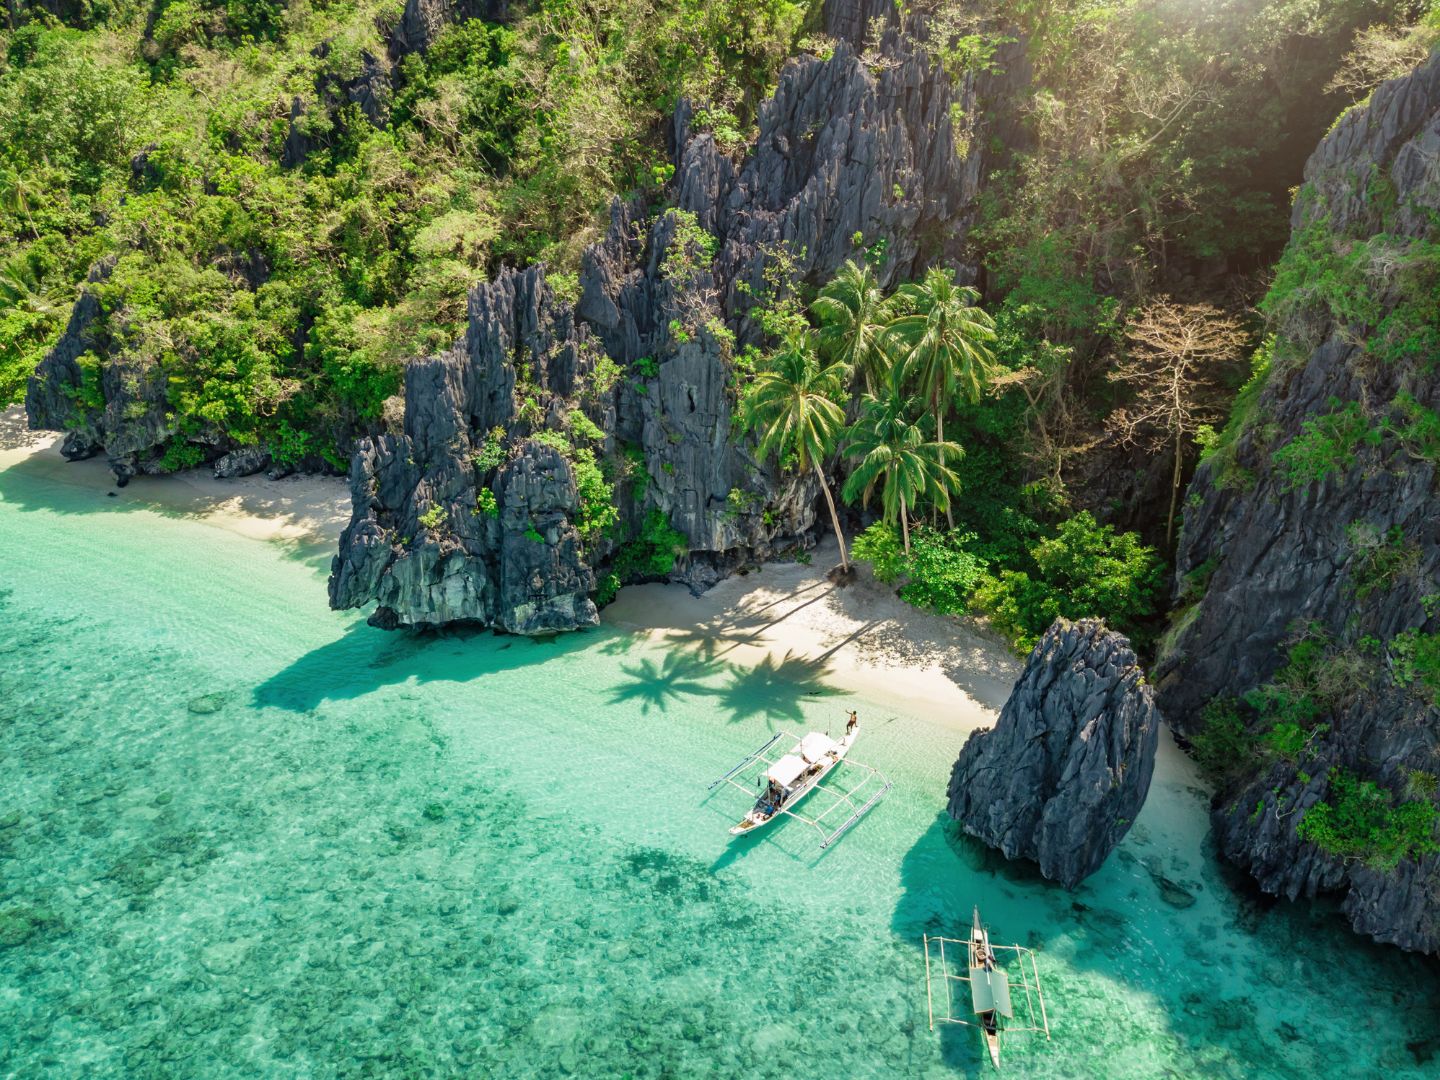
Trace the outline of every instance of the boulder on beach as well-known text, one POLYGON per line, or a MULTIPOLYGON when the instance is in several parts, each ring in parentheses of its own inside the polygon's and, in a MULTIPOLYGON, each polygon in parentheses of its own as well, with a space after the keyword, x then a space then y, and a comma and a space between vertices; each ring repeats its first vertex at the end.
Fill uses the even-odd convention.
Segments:
POLYGON ((1129 641, 1095 620, 1056 620, 1033 650, 994 728, 972 733, 953 768, 948 793, 948 812, 971 834, 1010 857, 1034 860, 1044 876, 1072 888, 1096 870, 1128 831, 1148 795, 1161 719, 1129 641))

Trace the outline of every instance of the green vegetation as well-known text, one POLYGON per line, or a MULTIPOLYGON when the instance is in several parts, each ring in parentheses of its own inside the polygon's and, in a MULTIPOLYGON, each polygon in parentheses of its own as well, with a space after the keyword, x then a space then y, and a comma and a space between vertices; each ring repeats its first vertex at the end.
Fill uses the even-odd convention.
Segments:
POLYGON ((449 518, 446 510, 441 504, 433 504, 427 511, 419 515, 417 519, 419 526, 432 531, 439 529, 449 518))
POLYGON ((866 396, 861 417, 849 432, 844 452, 855 462, 842 492, 846 501, 868 504, 874 491, 879 488, 883 523, 900 525, 904 555, 911 554, 910 514, 925 503, 949 514, 951 495, 961 485, 949 462, 963 455, 959 445, 927 437, 922 406, 907 390, 904 369, 898 364, 886 379, 881 396, 866 396))
POLYGON ((676 558, 689 550, 686 538, 672 527, 665 514, 657 509, 652 509, 645 517, 638 536, 621 545, 613 559, 613 575, 618 581, 634 579, 638 577, 663 577, 673 570, 676 558))
POLYGON ((1349 860, 1358 860, 1375 869, 1391 870, 1403 859, 1415 859, 1440 850, 1435 831, 1440 812, 1429 798, 1396 802, 1393 794, 1372 781, 1362 779, 1347 769, 1335 767, 1328 774, 1329 788, 1325 799, 1305 812, 1297 827, 1297 834, 1329 854, 1349 860))
POLYGON ((1305 421, 1299 434, 1274 452, 1272 460, 1287 491, 1316 482, 1333 472, 1344 472, 1352 465, 1361 445, 1378 445, 1383 432, 1373 427, 1359 402, 1344 404, 1332 397, 1330 401, 1331 412, 1305 421))
POLYGON ((1394 526, 1382 536, 1374 526, 1363 522, 1355 522, 1346 527, 1346 537, 1353 553, 1354 565, 1351 575, 1351 584, 1357 600, 1364 600, 1376 592, 1386 590, 1401 577, 1418 569, 1422 552, 1413 541, 1407 539, 1399 526, 1394 526))
POLYGON ((1087 510, 1060 523, 1054 535, 1039 541, 1028 551, 1034 570, 1002 569, 982 581, 972 599, 975 609, 988 615, 993 625, 1009 637, 1019 650, 1029 650, 1054 619, 1094 617, 1145 644, 1150 633, 1143 620, 1154 614, 1164 587, 1163 565, 1152 548, 1145 547, 1134 533, 1117 533, 1112 526, 1098 524, 1087 510))
POLYGON ((344 434, 376 423, 407 359, 445 347, 461 330, 467 286, 503 264, 548 260, 562 288, 611 196, 665 180, 663 122, 681 95, 710 102, 710 122, 747 138, 757 109, 797 39, 806 6, 787 0, 594 4, 541 0, 521 6, 508 27, 471 20, 444 29, 427 53, 406 56, 389 79, 386 34, 400 13, 398 0, 330 0, 291 4, 199 0, 47 5, 14 3, 0 43, 0 403, 9 403, 63 326, 77 287, 98 258, 119 257, 103 295, 106 351, 141 370, 159 364, 179 436, 223 432, 243 443, 278 444, 283 423, 309 437, 311 452, 336 458, 344 434), (378 66, 373 121, 343 89, 367 73, 378 66), (285 159, 287 144, 306 147, 303 160, 285 159))
POLYGON ((816 352, 812 335, 798 333, 786 338, 748 388, 743 410, 747 420, 761 431, 759 454, 763 457, 774 455, 793 460, 797 471, 813 471, 824 495, 839 547, 842 566, 848 567, 848 555, 834 500, 822 466, 839 442, 844 424, 844 411, 838 400, 849 372, 842 363, 821 361, 816 352))
POLYGON ((1388 646, 1392 672, 1396 682, 1403 686, 1411 686, 1425 695, 1433 705, 1440 708, 1440 633, 1425 633, 1412 628, 1393 637, 1388 646))
POLYGON ((971 610, 971 597, 985 577, 987 562, 975 552, 976 538, 973 533, 945 532, 921 525, 912 533, 909 553, 905 553, 895 527, 882 522, 872 526, 855 538, 854 557, 870 562, 877 579, 888 584, 903 579, 898 595, 912 605, 943 614, 965 614, 971 610))
POLYGON ((1220 698, 1207 703, 1200 712, 1201 728, 1191 741, 1191 753, 1201 771, 1212 783, 1222 787, 1230 780, 1250 773, 1256 761, 1255 745, 1240 710, 1240 702, 1233 698, 1220 698))
MULTIPOLYGON (((530 441, 552 448, 562 455, 571 468, 580 504, 575 524, 582 541, 594 542, 617 521, 619 512, 616 503, 615 488, 597 461, 594 451, 588 448, 575 448, 562 433, 549 430, 543 430, 530 435, 530 441)), ((586 418, 573 409, 569 416, 573 428, 575 417, 586 418)))

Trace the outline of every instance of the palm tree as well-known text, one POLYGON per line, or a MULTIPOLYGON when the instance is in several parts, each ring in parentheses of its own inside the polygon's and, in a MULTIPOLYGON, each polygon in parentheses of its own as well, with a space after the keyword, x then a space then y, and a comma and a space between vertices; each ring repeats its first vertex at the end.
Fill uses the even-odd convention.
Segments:
POLYGON ((951 494, 959 492, 960 480, 949 464, 964 454, 956 443, 927 439, 922 424, 922 401, 904 391, 903 372, 894 370, 881 396, 868 398, 861 418, 848 434, 846 454, 859 459, 843 490, 844 499, 867 504, 878 485, 881 489, 882 518, 889 523, 900 520, 905 554, 910 554, 908 515, 926 497, 948 513, 951 494))
MULTIPOLYGON (((894 350, 907 379, 913 379, 927 398, 936 418, 937 442, 944 443, 943 417, 958 389, 972 403, 978 402, 993 374, 994 361, 987 345, 995 340, 994 320, 977 305, 980 296, 974 288, 956 285, 951 269, 933 267, 921 282, 903 285, 897 292, 901 303, 912 313, 899 316, 886 327, 885 343, 894 350)), ((954 524, 946 503, 947 523, 954 524)))
POLYGON ((862 377, 867 392, 874 395, 888 373, 888 358, 879 341, 886 314, 887 306, 871 266, 847 260, 813 302, 812 311, 820 325, 819 341, 831 357, 862 377))
POLYGON ((746 395, 746 420, 761 431, 759 453, 763 458, 777 453, 782 457, 793 454, 799 470, 813 469, 825 498, 840 549, 841 565, 848 571, 848 555, 837 509, 821 466, 836 446, 844 425, 844 411, 839 402, 849 370, 841 363, 823 364, 818 358, 810 334, 794 334, 786 338, 765 369, 758 373, 746 395))

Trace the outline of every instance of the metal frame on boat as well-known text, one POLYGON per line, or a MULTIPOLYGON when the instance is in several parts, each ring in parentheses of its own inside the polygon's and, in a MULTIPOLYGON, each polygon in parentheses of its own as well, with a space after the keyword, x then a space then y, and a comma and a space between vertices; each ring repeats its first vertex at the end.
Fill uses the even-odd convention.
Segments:
POLYGON ((948 1023, 977 1028, 984 1038, 998 1068, 1000 1040, 1010 1033, 1035 1032, 1050 1038, 1048 1018, 1033 950, 1016 945, 1000 946, 989 943, 988 933, 980 927, 977 909, 976 925, 979 936, 969 940, 924 935, 927 999, 930 1030, 938 1023, 948 1023), (1028 1023, 1016 1023, 1011 991, 1017 987, 1023 991, 1028 1023), (971 965, 977 940, 996 962, 988 967, 971 965), (1014 953, 1015 969, 1001 969, 998 965, 998 954, 1014 953), (967 1016, 955 1016, 954 999, 958 994, 971 1010, 967 1016), (963 956, 964 974, 959 974, 950 966, 963 956), (937 1001, 936 978, 943 988, 943 1001, 937 1001), (982 1020, 987 1016, 991 1017, 993 1033, 982 1020), (966 991, 957 991, 955 984, 964 984, 966 991))
MULTIPOLYGON (((801 792, 813 801, 817 793, 823 793, 831 798, 831 803, 818 813, 808 816, 792 808, 794 804, 778 807, 776 814, 785 814, 815 828, 821 837, 821 850, 827 848, 853 827, 893 786, 878 770, 854 761, 847 756, 839 764, 861 773, 861 778, 854 786, 844 788, 821 780, 801 792), (843 807, 851 812, 832 830, 824 821, 843 807)), ((783 752, 772 754, 778 744, 785 747, 802 742, 797 737, 782 730, 708 786, 711 792, 725 782, 754 799, 758 779, 777 764, 783 752), (752 774, 757 764, 761 769, 752 774)))

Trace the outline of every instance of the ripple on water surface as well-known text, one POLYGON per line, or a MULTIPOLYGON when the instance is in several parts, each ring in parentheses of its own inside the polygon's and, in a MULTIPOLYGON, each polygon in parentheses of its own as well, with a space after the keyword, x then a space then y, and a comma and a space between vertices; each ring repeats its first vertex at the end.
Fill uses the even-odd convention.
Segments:
POLYGON ((866 719, 857 753, 898 781, 880 809, 827 854, 793 821, 738 846, 724 843, 736 803, 704 786, 773 728, 836 727, 843 703, 825 692, 823 665, 746 672, 702 651, 662 652, 608 631, 539 644, 468 633, 422 639, 384 634, 326 610, 314 560, 185 520, 105 507, 85 492, 37 490, 21 476, 0 474, 0 763, 8 778, 0 802, 0 1072, 24 1076, 410 1075, 855 1077, 979 1075, 979 1044, 963 1030, 927 1031, 921 933, 960 931, 978 900, 999 939, 1034 946, 1045 983, 1055 1040, 1008 1047, 1008 1073, 1046 1077, 1435 1075, 1437 1000, 1434 966, 1357 941, 1321 907, 1272 905, 1236 892, 1204 849, 1204 800, 1183 760, 1167 754, 1137 828, 1098 876, 1070 894, 960 838, 937 813, 958 738, 903 713, 903 684, 891 703, 844 700, 866 719))

